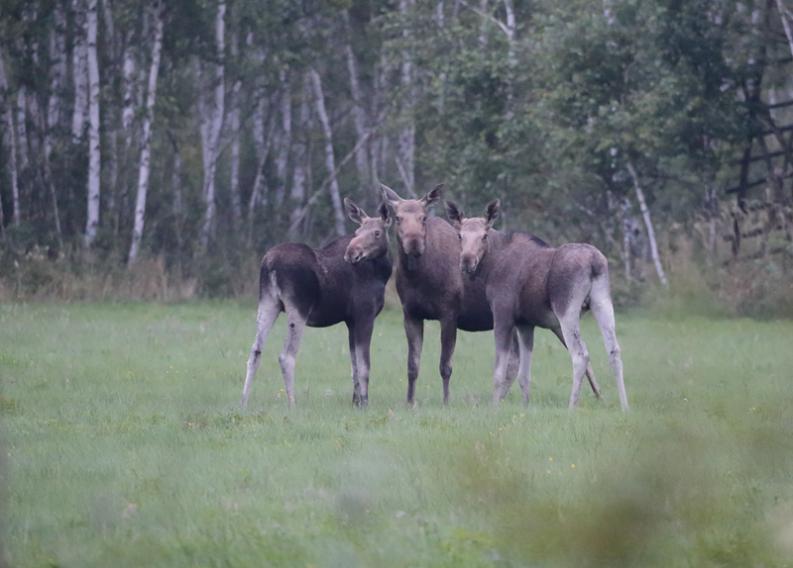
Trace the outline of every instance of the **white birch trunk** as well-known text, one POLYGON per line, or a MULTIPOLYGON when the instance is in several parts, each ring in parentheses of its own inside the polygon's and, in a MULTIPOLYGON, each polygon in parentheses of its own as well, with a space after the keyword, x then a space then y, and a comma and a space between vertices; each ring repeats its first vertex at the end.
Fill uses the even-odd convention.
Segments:
POLYGON ((75 142, 81 141, 84 133, 89 102, 88 85, 88 74, 86 37, 88 32, 87 27, 87 18, 85 0, 73 0, 72 4, 75 24, 74 35, 74 41, 72 69, 73 75, 74 103, 72 118, 72 137, 75 142))
POLYGON ((12 194, 12 221, 14 225, 19 225, 21 219, 21 215, 19 197, 19 183, 18 185, 19 174, 17 162, 17 141, 16 137, 17 133, 15 129, 12 106, 12 100, 9 94, 9 85, 6 73, 4 58, 2 53, 0 53, 0 102, 3 106, 3 115, 4 129, 9 140, 8 163, 12 194))
POLYGON ((783 0, 776 0, 776 4, 778 9, 780 19, 784 29, 791 55, 793 55, 793 31, 791 28, 791 19, 793 18, 793 14, 784 4, 783 0))
POLYGON ((305 76, 299 112, 298 135, 295 141, 293 155, 294 161, 292 185, 290 193, 290 205, 291 209, 289 237, 294 240, 300 236, 300 217, 302 213, 302 207, 306 194, 306 183, 307 141, 310 112, 308 101, 310 96, 310 84, 305 76))
POLYGON ((87 27, 87 61, 89 84, 89 160, 86 227, 84 239, 86 246, 90 247, 95 240, 99 224, 100 206, 100 185, 101 163, 100 128, 100 91, 97 46, 97 0, 88 0, 86 17, 87 27))
POLYGON ((651 256, 659 279, 661 283, 664 287, 668 287, 668 281, 662 265, 654 229, 649 209, 648 209, 638 176, 631 161, 628 161, 627 167, 633 181, 635 193, 646 228, 649 243, 651 256))
POLYGON ((409 46, 412 38, 411 24, 409 24, 412 9, 415 5, 415 0, 399 0, 399 11, 403 18, 403 30, 402 34, 406 45, 402 52, 401 71, 400 76, 403 93, 403 110, 401 119, 402 125, 398 137, 398 148, 396 164, 407 192, 411 194, 415 194, 415 105, 416 99, 413 55, 409 46))
POLYGON ((47 113, 47 123, 48 129, 52 129, 60 123, 62 112, 62 91, 67 69, 65 57, 66 52, 65 31, 66 22, 62 4, 56 3, 54 14, 54 25, 49 34, 49 55, 51 63, 51 75, 49 99, 47 113))
POLYGON ((129 34, 126 45, 123 52, 122 75, 122 96, 123 100, 122 117, 122 127, 125 134, 129 133, 134 118, 135 92, 135 87, 137 79, 137 69, 136 60, 133 48, 130 44, 132 40, 132 34, 129 34))
POLYGON ((265 100, 261 99, 258 103, 254 112, 254 126, 253 131, 257 157, 255 177, 248 205, 248 230, 247 241, 249 245, 252 243, 254 222, 257 206, 261 203, 266 205, 268 201, 268 190, 264 173, 264 169, 269 152, 275 121, 269 116, 267 121, 269 125, 265 128, 265 100))
MULTIPOLYGON (((482 17, 480 21, 479 34, 479 41, 480 47, 485 48, 488 43, 488 31, 490 22, 488 17, 482 17)), ((489 0, 480 0, 479 6, 479 10, 482 15, 488 14, 489 7, 488 9, 489 0)))
POLYGON ((149 70, 146 99, 144 110, 140 158, 138 172, 138 182, 133 230, 128 262, 130 266, 137 260, 143 235, 145 220, 145 212, 150 172, 151 130, 156 94, 158 74, 160 64, 164 22, 162 5, 158 1, 153 8, 154 16, 154 35, 152 47, 151 65, 149 70))
POLYGON ((280 82, 283 90, 281 98, 281 129, 278 134, 276 144, 278 148, 278 152, 276 156, 276 168, 277 184, 275 192, 275 200, 276 206, 280 206, 283 202, 286 194, 287 185, 288 165, 289 153, 292 143, 292 106, 290 80, 286 69, 280 70, 280 82))
POLYGON ((625 278, 627 282, 632 282, 633 279, 631 267, 631 257, 632 253, 631 242, 630 204, 630 200, 626 197, 623 202, 621 214, 622 220, 622 253, 624 268, 625 278))
POLYGON ((174 219, 174 228, 177 242, 178 252, 182 251, 182 242, 183 212, 184 208, 183 201, 181 176, 182 172, 182 160, 179 149, 174 143, 174 157, 173 168, 171 174, 171 186, 173 194, 172 208, 174 219))
MULTIPOLYGON (((229 113, 231 142, 230 147, 230 193, 234 230, 239 231, 242 217, 239 179, 240 157, 240 103, 239 96, 242 84, 241 79, 237 77, 232 87, 229 113)), ((238 39, 236 30, 232 35, 231 44, 231 55, 235 61, 238 56, 238 49, 237 45, 238 39)))
POLYGON ((366 143, 361 143, 367 135, 367 119, 359 77, 357 60, 350 41, 349 13, 345 10, 344 17, 346 39, 345 52, 350 83, 350 90, 352 98, 352 115, 356 136, 356 143, 355 159, 360 185, 363 188, 370 186, 372 191, 379 195, 379 191, 372 182, 372 174, 369 164, 369 150, 366 143))
POLYGON ((64 36, 65 18, 60 4, 57 4, 55 14, 55 28, 49 31, 49 48, 52 65, 50 72, 50 90, 47 103, 46 125, 43 129, 43 156, 44 176, 52 204, 54 224, 57 239, 61 249, 63 248, 62 233, 57 195, 51 167, 51 158, 53 146, 53 134, 56 130, 61 116, 62 85, 66 74, 66 67, 64 58, 65 48, 65 40, 64 36))
POLYGON ((205 118, 202 127, 202 133, 204 164, 204 187, 205 211, 200 236, 201 249, 206 251, 212 234, 214 230, 216 209, 215 196, 215 176, 219 146, 219 139, 225 112, 225 21, 226 4, 224 0, 218 0, 215 24, 215 34, 217 59, 214 76, 214 100, 211 110, 205 109, 205 118))
POLYGON ((18 158, 18 164, 20 172, 24 172, 28 167, 28 147, 29 149, 27 130, 27 89, 23 86, 19 86, 17 91, 16 104, 16 134, 18 158))
POLYGON ((325 99, 320 74, 312 68, 308 72, 313 90, 316 112, 323 130, 325 141, 325 161, 330 181, 328 185, 333 209, 336 233, 340 236, 345 234, 345 217, 340 196, 340 192, 336 172, 336 163, 334 154, 332 130, 325 103, 325 99))
POLYGON ((508 46, 507 62, 508 66, 507 89, 506 116, 507 121, 513 118, 514 112, 514 83, 515 71, 517 67, 516 42, 516 30, 517 28, 513 0, 503 0, 505 9, 506 20, 505 23, 505 30, 507 38, 508 46))

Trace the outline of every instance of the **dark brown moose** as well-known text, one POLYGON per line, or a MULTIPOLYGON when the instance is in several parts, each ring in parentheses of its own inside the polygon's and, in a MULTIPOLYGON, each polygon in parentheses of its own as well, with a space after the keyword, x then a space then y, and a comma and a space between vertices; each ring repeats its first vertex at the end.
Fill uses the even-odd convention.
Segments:
MULTIPOLYGON (((492 329, 493 321, 483 284, 478 280, 463 279, 460 269, 460 244, 455 229, 444 219, 428 215, 428 208, 442 198, 442 183, 421 199, 403 199, 386 185, 382 186, 385 200, 392 209, 397 228, 398 252, 396 275, 396 287, 403 307, 404 323, 408 346, 408 378, 407 403, 414 404, 415 382, 418 377, 423 340, 424 320, 439 320, 441 329, 440 375, 443 381, 443 399, 446 404, 449 398, 449 384, 452 371, 452 361, 458 328, 467 331, 486 331, 492 329)), ((517 367, 518 355, 517 338, 513 348, 512 366, 517 367)), ((507 371, 510 377, 515 377, 516 368, 507 371)))
POLYGON ((517 328, 520 347, 520 363, 518 378, 526 403, 530 394, 530 368, 535 326, 550 329, 561 339, 570 352, 573 369, 573 382, 569 403, 571 409, 577 405, 583 377, 586 373, 597 396, 598 388, 589 370, 589 353, 580 333, 580 317, 583 310, 591 309, 600 329, 616 380, 622 410, 628 410, 620 348, 616 337, 614 311, 609 289, 608 265, 605 256, 596 248, 587 244, 567 244, 554 248, 534 236, 522 232, 506 233, 492 228, 499 215, 500 200, 489 203, 484 217, 466 218, 460 208, 452 202, 447 202, 448 217, 458 233, 461 247, 460 267, 470 281, 478 281, 483 285, 493 315, 496 355, 493 378, 493 403, 499 403, 508 388, 507 369, 512 336, 517 328))
POLYGON ((294 373, 296 358, 305 326, 325 327, 344 322, 348 329, 353 385, 353 404, 364 407, 368 401, 370 346, 374 321, 384 306, 384 289, 392 270, 392 263, 389 255, 387 230, 391 222, 388 207, 381 205, 378 217, 369 217, 349 199, 345 199, 345 206, 349 217, 359 226, 355 234, 338 238, 322 249, 313 249, 304 244, 286 243, 275 246, 264 255, 260 271, 260 285, 256 336, 249 355, 241 405, 245 408, 268 333, 281 311, 287 314, 288 332, 279 360, 289 405, 294 405, 294 373))

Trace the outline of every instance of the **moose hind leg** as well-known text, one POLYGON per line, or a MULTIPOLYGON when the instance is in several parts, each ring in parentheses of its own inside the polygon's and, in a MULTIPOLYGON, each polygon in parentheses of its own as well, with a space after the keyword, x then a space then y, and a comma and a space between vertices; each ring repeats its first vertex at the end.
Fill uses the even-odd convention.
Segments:
POLYGON ((518 381, 522 390, 523 402, 527 405, 530 398, 531 376, 531 363, 534 341, 534 326, 528 325, 523 325, 518 328, 518 337, 520 353, 519 359, 520 363, 518 373, 518 381))
POLYGON ((261 360, 261 354, 263 350, 269 333, 280 312, 280 308, 276 299, 266 295, 260 300, 257 315, 257 327, 256 336, 250 351, 241 400, 241 407, 245 409, 250 393, 253 380, 261 360))
POLYGON ((294 387, 294 374, 297 355, 306 323, 306 317, 302 316, 296 308, 292 307, 287 307, 288 328, 287 333, 282 351, 279 357, 279 361, 281 368, 287 397, 290 408, 295 404, 294 387))
POLYGON ((495 350, 495 361, 493 375, 493 386, 492 403, 497 406, 505 395, 508 387, 507 378, 507 371, 511 354, 512 342, 515 331, 515 327, 511 320, 510 323, 495 321, 494 326, 495 350))
POLYGON ((616 380, 620 402, 622 410, 628 410, 629 406, 623 376, 623 365, 620 346, 616 334, 616 325, 613 306, 608 290, 608 280, 594 282, 591 309, 603 337, 605 347, 609 357, 609 361, 616 380))
POLYGON ((580 393, 581 384, 589 363, 589 354, 583 341, 581 340, 579 315, 576 310, 570 310, 560 320, 564 339, 571 357, 573 371, 572 380, 572 387, 569 402, 569 407, 573 408, 577 405, 580 393))
MULTIPOLYGON (((600 388, 591 365, 591 361, 588 361, 585 375, 593 393, 597 399, 601 399, 601 393, 600 388)), ((564 347, 567 349, 567 344, 565 341, 561 328, 551 328, 551 330, 557 337, 564 347)), ((586 345, 584 342, 584 347, 586 351, 586 345)))

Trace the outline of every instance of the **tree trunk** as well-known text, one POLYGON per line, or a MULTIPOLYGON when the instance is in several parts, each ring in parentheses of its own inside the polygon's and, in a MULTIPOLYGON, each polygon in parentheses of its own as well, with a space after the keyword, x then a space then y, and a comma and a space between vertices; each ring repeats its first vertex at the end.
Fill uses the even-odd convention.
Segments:
POLYGON ((367 119, 359 77, 357 60, 350 41, 351 34, 349 22, 349 14, 345 10, 344 17, 346 44, 344 49, 346 56, 350 85, 350 91, 352 99, 352 115, 356 136, 356 146, 355 159, 361 194, 366 192, 362 189, 368 186, 379 196, 379 191, 372 182, 372 174, 369 164, 369 150, 366 143, 360 143, 367 135, 367 119))
POLYGON ((27 128, 27 89, 21 84, 17 90, 16 113, 16 135, 18 158, 18 165, 20 173, 24 174, 27 171, 29 163, 28 151, 29 147, 27 128))
POLYGON ((631 243, 630 200, 626 195, 623 201, 621 209, 622 225, 622 255, 624 267, 624 274, 627 282, 631 282, 633 278, 631 267, 632 248, 631 243))
POLYGON ((668 281, 662 265, 650 212, 646 204, 644 193, 641 187, 639 179, 632 162, 628 160, 627 167, 633 181, 636 196, 645 225, 649 242, 651 255, 659 280, 664 287, 668 287, 668 281))
MULTIPOLYGON (((239 74, 234 82, 230 96, 229 112, 231 144, 230 151, 230 186, 229 186, 231 202, 234 232, 240 231, 242 218, 239 180, 240 158, 240 92, 242 84, 239 74)), ((232 34, 231 43, 231 57, 236 61, 238 56, 238 36, 236 31, 232 34)))
POLYGON ((86 246, 90 247, 95 240, 99 224, 100 204, 100 184, 101 162, 100 131, 100 82, 97 49, 97 0, 88 0, 86 19, 87 23, 87 61, 89 84, 89 162, 86 227, 84 240, 86 246))
POLYGON ((778 9, 780 19, 784 29, 791 55, 793 56, 793 32, 790 21, 793 15, 784 4, 783 0, 776 0, 776 4, 778 9))
POLYGON ((151 131, 156 94, 158 74, 161 56, 164 22, 162 4, 158 1, 153 8, 154 22, 154 35, 152 47, 151 65, 149 70, 146 100, 144 110, 140 160, 138 171, 138 182, 133 232, 128 261, 130 267, 137 259, 143 234, 145 219, 145 211, 150 171, 151 131))
POLYGON ((247 239, 248 245, 252 245, 256 209, 259 203, 267 203, 268 192, 265 179, 264 170, 270 147, 275 121, 272 116, 268 116, 265 126, 265 99, 261 98, 258 102, 254 114, 253 132, 257 158, 256 165, 256 172, 248 206, 248 232, 247 239))
POLYGON ((516 31, 517 27, 513 3, 513 0, 503 0, 505 9, 506 20, 506 24, 505 28, 507 37, 508 49, 507 59, 508 73, 506 88, 506 95, 507 99, 506 104, 506 119, 511 120, 514 114, 514 86, 515 72, 517 68, 516 41, 516 31))
POLYGON ((183 225, 184 211, 181 176, 182 174, 182 160, 179 148, 174 143, 174 159, 173 168, 171 174, 171 184, 173 195, 172 209, 174 218, 174 228, 177 244, 177 251, 181 259, 183 236, 183 225))
POLYGON ((204 109, 202 123, 202 145, 204 161, 204 188, 205 212, 200 234, 200 248, 205 252, 208 247, 214 229, 216 208, 215 197, 215 176, 219 146, 219 140, 225 109, 225 17, 226 5, 225 0, 218 0, 215 24, 215 33, 217 61, 215 65, 214 82, 214 101, 211 109, 204 109))
POLYGON ((123 100, 122 119, 122 127, 126 135, 130 131, 134 116, 135 96, 137 76, 137 66, 132 44, 133 36, 130 32, 127 38, 127 44, 124 49, 123 53, 122 76, 122 96, 123 100))
POLYGON ((292 143, 292 106, 290 80, 287 69, 282 68, 279 73, 280 84, 283 90, 281 98, 281 129, 277 137, 276 145, 278 148, 278 152, 276 156, 276 168, 277 184, 275 192, 275 203, 278 208, 283 202, 286 194, 287 186, 288 164, 289 153, 292 143))
POLYGON ((416 95, 414 63, 410 45, 413 36, 411 19, 416 0, 399 0, 399 10, 403 20, 403 38, 405 46, 402 52, 401 71, 400 76, 403 93, 403 104, 401 120, 402 125, 398 137, 398 150, 396 158, 397 167, 408 194, 415 194, 415 111, 416 95))
POLYGON ((17 164, 17 144, 16 133, 13 116, 12 104, 12 100, 9 94, 9 85, 5 69, 4 55, 0 51, 0 102, 3 106, 3 119, 9 142, 8 163, 12 194, 12 221, 14 225, 19 225, 21 218, 21 214, 19 200, 19 185, 18 181, 19 175, 17 164))
POLYGON ((328 185, 334 214, 335 226, 336 233, 340 236, 345 234, 345 217, 342 205, 336 171, 336 166, 333 145, 332 129, 325 104, 325 99, 320 75, 312 68, 309 72, 309 77, 312 85, 316 110, 325 138, 325 161, 330 181, 328 185))
POLYGON ((54 12, 54 25, 49 34, 49 54, 51 66, 50 92, 47 113, 47 124, 49 129, 53 129, 60 123, 62 112, 62 90, 67 71, 65 57, 66 53, 65 30, 66 23, 64 11, 61 3, 57 3, 54 12))
POLYGON ((86 0, 73 0, 72 4, 74 15, 74 35, 73 62, 72 66, 73 74, 74 104, 72 118, 72 137, 75 142, 82 140, 85 128, 86 118, 89 102, 86 36, 88 32, 87 27, 86 0))
POLYGON ((305 197, 306 189, 307 142, 310 113, 309 105, 310 89, 309 79, 305 76, 300 106, 298 129, 298 135, 295 141, 293 155, 294 161, 292 185, 290 193, 290 226, 289 235, 290 239, 297 239, 301 234, 299 218, 305 197))

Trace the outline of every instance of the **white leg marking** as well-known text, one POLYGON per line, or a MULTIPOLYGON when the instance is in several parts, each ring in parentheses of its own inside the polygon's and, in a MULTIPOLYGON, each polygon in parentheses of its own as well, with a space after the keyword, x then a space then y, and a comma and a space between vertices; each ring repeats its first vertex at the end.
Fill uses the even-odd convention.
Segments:
POLYGON ((286 306, 288 322, 288 329, 282 352, 279 356, 279 361, 281 368, 287 397, 290 408, 295 405, 294 386, 294 375, 296 359, 306 322, 300 315, 296 308, 290 306, 286 306))
POLYGON ((272 327, 280 312, 277 299, 267 295, 260 300, 257 315, 257 330, 255 339, 251 348, 247 364, 246 377, 244 383, 241 401, 241 407, 245 409, 250 393, 253 380, 261 360, 261 353, 265 346, 267 337, 272 327))
POLYGON ((623 363, 621 357, 621 351, 616 334, 616 326, 613 306, 609 292, 607 278, 601 277, 593 282, 591 309, 600 329, 609 358, 610 364, 614 373, 617 385, 621 408, 625 411, 629 408, 623 374, 623 363))

